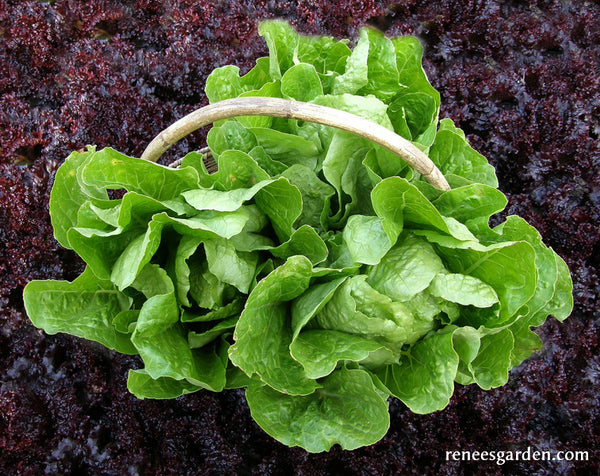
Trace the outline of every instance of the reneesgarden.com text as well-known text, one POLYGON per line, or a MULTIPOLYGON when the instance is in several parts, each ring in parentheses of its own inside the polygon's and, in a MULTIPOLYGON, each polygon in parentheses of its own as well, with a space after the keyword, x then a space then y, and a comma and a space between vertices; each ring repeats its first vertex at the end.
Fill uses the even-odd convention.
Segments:
POLYGON ((445 455, 446 461, 457 461, 494 462, 498 465, 502 465, 507 462, 516 461, 589 461, 589 452, 586 450, 538 450, 529 447, 525 450, 484 450, 480 451, 476 450, 446 450, 445 455))

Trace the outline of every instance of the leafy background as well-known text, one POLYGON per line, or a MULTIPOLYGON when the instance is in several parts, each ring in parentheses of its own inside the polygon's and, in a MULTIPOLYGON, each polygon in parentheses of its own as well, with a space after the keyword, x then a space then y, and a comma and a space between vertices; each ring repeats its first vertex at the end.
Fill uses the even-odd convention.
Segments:
MULTIPOLYGON (((600 413, 597 402, 600 377, 599 326, 600 211, 600 6, 587 2, 444 2, 307 1, 211 2, 141 0, 137 2, 75 1, 0 1, 0 394, 0 471, 4 474, 180 474, 310 474, 483 473, 589 474, 599 471, 600 413), (46 336, 33 328, 23 312, 22 287, 32 279, 73 279, 83 268, 75 255, 61 249, 53 239, 46 206, 54 172, 69 151, 93 143, 137 156, 156 133, 182 115, 207 102, 203 92, 206 76, 216 67, 233 63, 246 72, 267 49, 255 30, 261 18, 286 18, 302 32, 356 38, 358 28, 368 23, 390 35, 417 34, 425 45, 425 68, 442 97, 441 117, 451 117, 468 135, 471 144, 496 166, 501 188, 510 199, 506 212, 526 217, 570 266, 575 284, 575 313, 562 325, 551 319, 538 330, 545 343, 543 351, 513 371, 507 386, 487 392, 474 387, 458 388, 446 410, 427 416, 413 415, 398 401, 391 403, 392 426, 387 436, 377 445, 355 451, 310 455, 300 449, 288 449, 270 439, 252 422, 241 391, 203 392, 166 402, 138 401, 125 390, 126 369, 139 365, 135 358, 114 354, 93 343, 65 336, 46 336), (591 450, 588 463, 507 463, 503 466, 445 461, 445 450, 524 450, 531 449, 591 450)), ((203 145, 206 129, 181 142, 164 160, 203 145)))

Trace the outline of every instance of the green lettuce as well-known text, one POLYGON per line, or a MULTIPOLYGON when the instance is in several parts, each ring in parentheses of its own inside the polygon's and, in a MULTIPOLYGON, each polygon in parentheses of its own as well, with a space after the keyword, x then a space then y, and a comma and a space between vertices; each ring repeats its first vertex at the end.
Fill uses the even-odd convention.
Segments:
POLYGON ((550 314, 563 321, 573 308, 571 275, 564 261, 542 242, 540 234, 523 219, 513 216, 491 229, 489 219, 507 206, 492 166, 468 144, 464 133, 448 119, 439 121, 440 95, 429 83, 421 65, 422 47, 415 37, 387 38, 375 29, 363 28, 353 50, 345 40, 300 35, 283 21, 267 21, 258 29, 269 47, 269 57, 257 59, 256 66, 242 77, 237 66, 218 67, 208 78, 205 91, 210 102, 245 96, 279 97, 328 106, 362 116, 403 136, 429 155, 451 184, 451 191, 436 190, 397 157, 360 137, 312 123, 264 117, 240 117, 217 122, 206 138, 219 171, 209 174, 201 155, 191 151, 175 169, 94 147, 71 154, 58 170, 49 203, 56 241, 80 255, 87 267, 75 281, 31 281, 24 290, 25 308, 33 324, 51 334, 62 332, 95 341, 119 352, 140 355, 140 368, 129 370, 128 389, 139 398, 168 399, 196 391, 244 388, 252 416, 267 433, 283 443, 319 453, 337 444, 346 450, 372 444, 385 436, 390 423, 388 400, 396 397, 414 413, 427 414, 447 407, 456 384, 493 388, 506 384, 510 370, 542 346, 532 328, 541 325, 550 314))

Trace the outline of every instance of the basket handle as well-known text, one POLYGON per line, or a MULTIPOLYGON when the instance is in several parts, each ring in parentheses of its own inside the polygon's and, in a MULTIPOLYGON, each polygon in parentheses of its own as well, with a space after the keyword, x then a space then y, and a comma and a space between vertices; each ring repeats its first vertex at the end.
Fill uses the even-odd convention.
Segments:
POLYGON ((197 129, 217 121, 239 116, 266 116, 300 120, 337 128, 364 138, 383 147, 397 155, 418 172, 434 187, 441 190, 451 190, 444 176, 427 155, 410 142, 387 128, 359 116, 329 107, 279 98, 261 97, 242 97, 220 101, 198 109, 180 119, 158 134, 149 144, 140 158, 154 162, 176 142, 197 129))

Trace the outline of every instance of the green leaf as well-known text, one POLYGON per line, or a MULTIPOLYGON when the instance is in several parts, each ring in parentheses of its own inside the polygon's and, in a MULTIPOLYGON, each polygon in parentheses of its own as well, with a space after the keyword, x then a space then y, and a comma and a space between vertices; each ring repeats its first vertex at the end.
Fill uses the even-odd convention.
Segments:
POLYGON ((346 279, 346 277, 341 277, 324 283, 312 285, 307 291, 293 301, 291 308, 293 339, 297 337, 302 329, 316 314, 322 310, 332 297, 335 291, 346 279))
POLYGON ((513 336, 514 342, 514 346, 511 353, 511 361, 510 366, 514 367, 519 365, 534 353, 542 348, 542 339, 530 329, 532 326, 532 321, 539 319, 541 317, 544 321, 547 317, 544 312, 540 315, 524 316, 515 321, 509 328, 513 336))
POLYGON ((235 328, 239 316, 234 316, 219 322, 209 329, 203 332, 194 332, 192 331, 188 333, 188 341, 190 348, 194 349, 203 347, 212 342, 220 336, 235 328))
MULTIPOLYGON (((268 82, 260 87, 260 89, 255 89, 246 91, 240 94, 240 97, 282 97, 281 84, 279 80, 268 82)), ((273 118, 268 116, 239 116, 235 118, 240 124, 247 128, 257 127, 268 128, 272 127, 273 118)))
POLYGON ((223 239, 214 239, 205 241, 204 245, 209 271, 221 281, 236 287, 241 293, 248 293, 254 274, 257 265, 258 257, 257 253, 245 252, 238 252, 230 241, 223 239))
POLYGON ((288 166, 278 161, 272 159, 265 151, 262 147, 258 146, 252 149, 248 154, 254 159, 260 168, 267 172, 269 176, 275 176, 279 175, 285 171, 288 167, 288 166))
POLYGON ((219 351, 214 347, 193 350, 189 347, 184 329, 179 322, 179 312, 173 286, 165 271, 156 265, 147 265, 133 286, 144 291, 147 298, 142 307, 131 341, 139 352, 145 365, 144 370, 153 379, 167 377, 177 380, 186 380, 193 385, 215 391, 220 391, 224 388, 226 377, 226 353, 219 351))
POLYGON ((98 187, 81 184, 77 179, 78 170, 96 154, 95 147, 90 147, 84 152, 72 152, 56 172, 54 184, 50 196, 50 214, 56 240, 65 248, 71 248, 67 235, 68 230, 75 226, 77 222, 77 214, 81 206, 91 197, 103 200, 109 199, 106 192, 98 187))
POLYGON ((420 414, 430 413, 445 408, 448 404, 454 389, 454 380, 456 376, 459 360, 458 356, 453 347, 451 333, 444 333, 431 336, 415 344, 407 355, 401 359, 400 363, 387 366, 377 374, 388 389, 408 406, 412 412, 420 414))
POLYGON ((269 51, 270 69, 269 67, 270 76, 274 79, 281 79, 283 73, 289 69, 293 64, 293 59, 294 51, 298 43, 298 34, 287 22, 278 20, 273 20, 269 21, 263 21, 259 26, 259 34, 265 38, 269 51))
POLYGON ((300 192, 297 188, 290 184, 287 179, 282 178, 262 188, 255 196, 255 202, 262 211, 269 217, 272 226, 279 239, 283 242, 289 239, 293 231, 293 225, 301 214, 302 210, 302 197, 300 192))
POLYGON ((368 82, 360 90, 358 94, 366 96, 371 94, 383 101, 387 103, 403 88, 399 83, 399 80, 394 47, 391 41, 384 36, 380 31, 372 28, 363 28, 360 33, 360 38, 366 37, 368 42, 367 72, 368 82))
POLYGON ((281 92, 285 98, 293 99, 299 101, 308 102, 317 97, 323 94, 323 88, 319 77, 315 68, 312 64, 304 63, 300 63, 293 66, 284 73, 281 82, 281 92))
POLYGON ((270 57, 261 57, 256 60, 255 65, 248 73, 241 77, 241 82, 242 86, 245 91, 259 90, 267 82, 273 81, 269 74, 270 66, 270 57))
POLYGON ((396 301, 407 301, 430 286, 433 280, 437 275, 446 271, 443 263, 433 247, 425 240, 410 234, 405 237, 381 259, 380 263, 367 269, 369 283, 376 289, 396 301))
POLYGON ((180 325, 176 325, 156 335, 148 336, 134 333, 132 340, 139 351, 145 365, 145 370, 151 378, 156 379, 167 377, 179 380, 185 380, 193 385, 213 391, 221 391, 224 387, 226 379, 225 362, 221 356, 210 346, 200 349, 191 350, 189 346, 184 332, 180 325))
POLYGON ((331 37, 323 36, 299 36, 299 39, 295 54, 298 61, 312 64, 318 73, 325 74, 332 72, 343 73, 347 57, 351 55, 351 50, 348 48, 346 40, 338 41, 331 37))
POLYGON ((141 334, 149 336, 155 335, 164 331, 179 321, 179 310, 174 293, 174 286, 166 271, 156 264, 148 264, 141 271, 131 286, 144 294, 147 299, 143 304, 140 310, 133 339, 134 346, 136 342, 135 337, 141 334))
POLYGON ((125 310, 120 312, 113 318, 112 323, 116 330, 124 334, 131 334, 135 328, 136 323, 139 316, 139 310, 125 310))
POLYGON ((322 378, 332 373, 339 361, 361 361, 367 358, 369 354, 384 347, 375 341, 347 333, 329 330, 309 330, 299 334, 290 346, 290 352, 293 358, 303 365, 307 377, 314 379, 322 378))
POLYGON ((234 316, 239 316, 243 308, 244 303, 241 297, 237 296, 232 301, 213 310, 199 314, 194 312, 188 311, 184 309, 182 312, 180 320, 184 323, 199 322, 207 322, 225 319, 234 316))
MULTIPOLYGON (((235 292, 232 286, 220 280, 208 270, 208 264, 205 260, 198 256, 193 256, 190 260, 190 286, 189 295, 199 307, 216 311, 221 309, 229 303, 234 296, 235 292)), ((197 320, 195 319, 189 319, 188 322, 197 320)))
POLYGON ((67 233, 68 240, 72 248, 85 262, 95 275, 104 280, 109 280, 111 275, 112 267, 118 258, 131 242, 139 236, 144 234, 145 230, 137 228, 134 228, 124 231, 120 228, 110 231, 103 231, 94 229, 82 228, 71 228, 67 233))
POLYGON ((192 384, 184 380, 177 380, 167 377, 161 377, 154 379, 147 374, 147 372, 143 370, 130 370, 128 374, 127 385, 127 390, 140 399, 150 398, 151 399, 172 399, 186 394, 193 393, 201 389, 201 387, 192 384))
POLYGON ((197 210, 235 211, 241 207, 243 203, 253 198, 259 190, 273 182, 273 180, 263 180, 249 188, 238 188, 227 191, 223 191, 211 189, 197 189, 184 192, 182 195, 189 204, 197 210))
POLYGON ((332 89, 332 94, 343 94, 345 93, 354 94, 369 83, 368 70, 369 38, 366 30, 362 29, 360 37, 350 56, 347 58, 345 72, 341 75, 334 78, 332 89))
POLYGON ((435 276, 429 289, 432 295, 460 304, 464 306, 470 305, 481 308, 485 308, 490 307, 498 302, 498 297, 493 288, 479 279, 467 275, 451 273, 442 273, 435 276))
POLYGON ((384 436, 389 426, 388 404, 385 398, 376 387, 368 372, 357 369, 340 369, 323 380, 322 388, 307 396, 291 396, 280 393, 266 386, 251 386, 245 391, 252 416, 265 432, 288 446, 299 446, 312 453, 327 451, 335 444, 339 444, 343 449, 349 450, 374 443, 384 436))
POLYGON ((453 219, 443 217, 431 202, 413 185, 403 178, 399 177, 391 177, 383 180, 374 187, 371 196, 375 213, 385 220, 395 224, 399 227, 412 228, 416 230, 425 229, 437 229, 462 241, 467 241, 475 239, 465 226, 453 219))
POLYGON ((525 242, 507 242, 492 245, 478 249, 464 249, 451 247, 439 246, 438 248, 451 272, 473 276, 493 287, 500 300, 500 314, 496 322, 490 322, 485 313, 468 321, 474 328, 483 325, 495 327, 505 323, 534 295, 537 282, 537 274, 535 266, 535 253, 533 247, 525 242))
POLYGON ((201 237, 206 239, 219 237, 226 238, 230 238, 241 232, 249 219, 249 214, 243 207, 231 212, 221 212, 209 210, 200 211, 192 217, 188 218, 177 218, 171 217, 165 213, 157 214, 153 216, 152 221, 157 222, 165 226, 170 226, 178 233, 182 235, 191 235, 201 237))
POLYGON ((302 198, 302 211, 297 220, 298 225, 309 225, 313 227, 319 227, 323 222, 332 196, 334 195, 335 191, 331 186, 321 180, 313 170, 301 164, 295 164, 283 171, 282 176, 286 178, 300 191, 302 198))
POLYGON ((378 217, 359 215, 353 215, 348 220, 343 232, 343 236, 348 248, 354 262, 370 265, 377 265, 395 243, 399 235, 393 231, 388 234, 383 226, 383 220, 378 217))
POLYGON ((230 120, 224 122, 220 125, 211 128, 207 136, 207 143, 214 157, 218 157, 226 151, 231 150, 235 150, 247 153, 257 145, 256 136, 236 120, 230 120))
MULTIPOLYGON (((387 128, 393 131, 393 127, 387 114, 387 106, 381 101, 373 96, 362 97, 349 94, 340 94, 338 95, 326 95, 315 98, 312 102, 318 105, 322 105, 354 114, 374 122, 387 128)), ((341 133, 336 129, 323 126, 317 126, 322 143, 326 145, 330 144, 334 135, 341 133)), ((344 134, 372 147, 373 144, 356 136, 345 133, 344 134)))
POLYGON ((117 331, 112 322, 120 312, 129 309, 130 299, 122 293, 109 281, 98 279, 88 267, 74 282, 61 281, 32 281, 26 285, 23 294, 24 303, 27 314, 34 325, 49 334, 66 333, 98 342, 109 348, 125 354, 137 354, 136 350, 131 343, 128 336, 117 331))
POLYGON ((82 170, 82 178, 85 184, 102 189, 124 189, 148 196, 161 201, 176 198, 181 192, 198 187, 199 178, 196 170, 191 167, 177 168, 170 168, 145 160, 129 157, 110 148, 105 148, 95 154, 92 159, 86 163, 82 170))
MULTIPOLYGON (((533 246, 535 253, 535 262, 538 278, 535 293, 527 303, 528 313, 533 315, 550 307, 541 322, 533 323, 534 326, 542 323, 546 316, 554 311, 552 300, 557 292, 561 293, 561 288, 566 282, 567 292, 559 299, 564 302, 557 312, 560 316, 561 311, 566 318, 572 310, 572 288, 570 284, 570 276, 567 269, 567 279, 561 279, 559 267, 561 259, 550 249, 545 246, 538 231, 521 218, 516 216, 509 216, 506 221, 494 228, 494 232, 501 234, 502 239, 515 241, 520 240, 525 241, 533 246)), ((563 261, 562 270, 566 268, 563 261)))
POLYGON ((440 95, 429 82, 422 66, 423 49, 418 39, 413 36, 404 36, 391 39, 395 51, 398 74, 400 83, 406 87, 406 91, 425 93, 432 97, 438 106, 440 105, 440 95))
POLYGON ((283 259, 296 255, 302 255, 309 259, 313 265, 321 263, 327 258, 328 252, 327 246, 322 239, 313 228, 307 225, 303 225, 298 229, 294 231, 289 240, 276 247, 271 247, 270 251, 273 256, 283 259))
POLYGON ((257 374, 261 380, 276 390, 293 395, 309 395, 320 385, 306 377, 302 366, 290 357, 289 351, 292 335, 289 319, 289 302, 304 292, 308 287, 312 272, 312 266, 309 260, 302 256, 293 256, 258 283, 249 296, 234 333, 235 344, 230 347, 229 354, 231 362, 250 376, 257 374))
POLYGON ((131 284, 144 266, 148 264, 160 245, 163 223, 152 220, 149 224, 145 234, 139 236, 135 239, 131 241, 113 265, 111 276, 111 280, 121 291, 131 284))
POLYGON ((348 278, 339 288, 316 316, 316 320, 320 328, 340 331, 358 335, 381 342, 394 351, 400 351, 404 344, 412 344, 424 335, 434 327, 433 316, 424 316, 413 313, 405 304, 393 301, 386 295, 378 292, 367 283, 365 275, 359 275, 348 278))
POLYGON ((551 314, 560 321, 562 321, 570 315, 573 309, 573 284, 570 272, 564 260, 555 253, 554 258, 555 258, 558 272, 557 277, 557 281, 555 287, 555 292, 546 309, 551 314))
POLYGON ((426 146, 430 146, 435 139, 440 103, 440 95, 429 82, 422 66, 423 49, 418 39, 411 36, 404 36, 391 39, 395 51, 399 82, 406 87, 390 105, 390 116, 397 131, 404 136, 403 131, 408 130, 412 139, 426 146), (405 95, 411 97, 403 99, 405 95))
POLYGON ((187 261, 195 252, 202 241, 199 237, 184 235, 179 241, 175 255, 173 259, 173 279, 177 300, 184 306, 190 306, 190 302, 188 297, 188 293, 190 289, 190 268, 187 261))
POLYGON ((475 233, 480 229, 489 228, 488 222, 491 216, 503 210, 507 204, 507 200, 503 193, 496 189, 488 185, 474 183, 444 192, 432 202, 442 215, 456 219, 470 228, 475 233))
POLYGON ((273 129, 258 127, 254 127, 247 130, 253 133, 256 138, 257 144, 274 160, 290 166, 297 163, 303 164, 312 169, 314 169, 320 152, 319 145, 313 141, 294 134, 283 132, 273 129))
POLYGON ((264 180, 269 180, 270 176, 247 154, 243 152, 235 150, 226 150, 220 154, 217 161, 218 165, 218 171, 213 174, 206 173, 200 176, 200 183, 203 188, 212 188, 222 191, 226 191, 241 188, 250 188, 256 184, 264 180))
POLYGON ((452 335, 452 339, 453 347, 459 357, 459 363, 456 376, 455 381, 463 385, 468 385, 475 382, 471 366, 471 362, 476 358, 480 348, 480 333, 475 329, 468 326, 464 326, 455 329, 452 335))
POLYGON ((471 362, 470 367, 476 383, 482 388, 486 390, 504 385, 508 380, 508 372, 511 367, 511 354, 514 344, 513 335, 509 329, 504 329, 498 333, 483 336, 480 341, 480 347, 477 357, 471 362))
MULTIPOLYGON (((437 125, 438 104, 433 97, 425 93, 416 92, 402 94, 396 97, 390 104, 388 109, 388 113, 396 131, 401 135, 409 140, 413 139, 419 142, 419 137, 426 133, 429 128, 437 125)), ((429 146, 434 141, 429 139, 429 134, 423 144, 429 146)))
POLYGON ((429 156, 443 174, 455 174, 466 178, 470 180, 497 188, 498 184, 494 168, 487 162, 486 158, 472 149, 464 138, 448 129, 444 129, 439 131, 429 152, 429 156))
POLYGON ((342 221, 354 210, 359 213, 371 214, 372 210, 369 198, 370 186, 370 181, 367 170, 361 165, 370 146, 355 136, 341 132, 335 132, 323 163, 323 174, 327 181, 335 187, 338 196, 339 210, 331 219, 332 225, 337 228, 341 227, 342 221))
POLYGON ((206 79, 205 93, 210 103, 213 103, 224 100, 238 97, 242 92, 242 85, 239 74, 239 67, 228 65, 214 69, 206 79))

